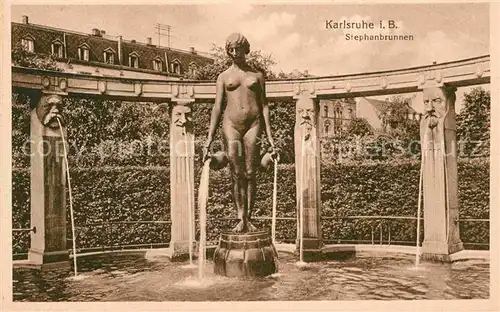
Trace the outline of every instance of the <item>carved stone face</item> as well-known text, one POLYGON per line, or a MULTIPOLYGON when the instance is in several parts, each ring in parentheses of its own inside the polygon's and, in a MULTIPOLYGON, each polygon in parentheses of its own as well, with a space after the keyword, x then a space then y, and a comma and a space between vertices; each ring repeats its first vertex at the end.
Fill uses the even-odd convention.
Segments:
POLYGON ((296 116, 299 123, 300 127, 304 129, 306 134, 306 139, 308 138, 310 133, 315 126, 315 111, 314 106, 309 103, 309 101, 299 101, 301 100, 297 101, 296 110, 296 116))
POLYGON ((444 90, 441 88, 434 88, 424 89, 423 93, 424 111, 424 118, 428 121, 428 125, 431 129, 437 126, 439 120, 444 118, 449 108, 449 103, 447 103, 447 97, 444 90))
POLYGON ((58 95, 51 95, 49 96, 43 96, 40 103, 36 108, 36 113, 38 118, 43 125, 52 129, 58 129, 59 125, 57 120, 58 118, 64 127, 64 120, 61 114, 62 97, 58 95))
POLYGON ((172 112, 173 124, 178 127, 185 128, 192 120, 192 115, 191 108, 188 106, 179 105, 175 105, 172 112))

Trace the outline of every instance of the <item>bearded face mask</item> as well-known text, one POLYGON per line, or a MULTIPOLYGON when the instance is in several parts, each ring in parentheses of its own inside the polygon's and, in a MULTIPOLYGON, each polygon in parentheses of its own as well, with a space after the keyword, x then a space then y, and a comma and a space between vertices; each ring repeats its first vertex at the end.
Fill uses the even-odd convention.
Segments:
POLYGON ((59 124, 57 120, 59 119, 61 125, 64 125, 64 119, 62 118, 61 111, 62 98, 57 95, 51 95, 42 100, 42 102, 36 108, 36 114, 38 118, 43 125, 52 129, 59 129, 59 124))
POLYGON ((428 125, 431 130, 436 127, 441 119, 445 117, 447 110, 446 94, 444 92, 441 88, 432 88, 428 89, 425 89, 423 93, 424 109, 424 118, 428 120, 428 125))

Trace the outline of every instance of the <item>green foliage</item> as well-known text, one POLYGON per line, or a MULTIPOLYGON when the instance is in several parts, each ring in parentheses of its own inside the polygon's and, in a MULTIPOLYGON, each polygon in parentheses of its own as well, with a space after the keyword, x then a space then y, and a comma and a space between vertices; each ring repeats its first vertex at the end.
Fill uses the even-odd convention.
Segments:
POLYGON ((61 69, 57 67, 55 58, 53 55, 45 56, 47 55, 32 53, 27 51, 22 47, 21 43, 16 43, 11 50, 11 59, 12 65, 16 66, 34 68, 40 69, 57 71, 61 71, 61 69))
POLYGON ((30 162, 29 156, 30 148, 29 140, 30 138, 30 98, 25 95, 12 93, 12 104, 13 102, 12 111, 12 163, 13 167, 28 167, 30 162))
POLYGON ((349 135, 360 136, 364 136, 368 135, 373 134, 371 127, 367 121, 363 118, 353 118, 349 123, 348 130, 347 128, 347 132, 349 135))
MULTIPOLYGON (((29 169, 24 169, 20 170, 13 170, 12 175, 12 229, 30 228, 30 173, 29 169)), ((13 253, 27 252, 30 242, 30 232, 13 232, 12 241, 12 247, 13 253)))
POLYGON ((388 133, 394 136, 403 137, 410 140, 419 140, 419 124, 417 120, 409 119, 408 114, 411 110, 411 99, 400 96, 395 96, 390 99, 388 109, 384 112, 383 117, 388 125, 387 129, 388 133))
POLYGON ((479 87, 474 89, 470 92, 464 94, 464 100, 462 109, 456 118, 457 120, 457 138, 461 143, 461 155, 469 157, 483 157, 489 155, 490 141, 490 92, 479 87))
MULTIPOLYGON (((489 159, 477 158, 469 161, 461 161, 459 164, 458 176, 459 190, 459 219, 490 219, 490 180, 489 159)), ((463 241, 474 241, 487 245, 489 242, 490 223, 486 222, 474 222, 469 221, 460 223, 460 233, 463 241)))
MULTIPOLYGON (((71 172, 78 248, 87 248, 116 245, 135 244, 168 243, 170 239, 170 226, 166 224, 129 224, 99 225, 111 221, 170 220, 170 192, 168 167, 126 167, 102 168, 89 169, 73 168, 71 172)), ((418 182, 420 163, 416 161, 392 162, 375 162, 332 164, 322 164, 321 183, 323 237, 328 242, 347 242, 353 240, 371 241, 371 229, 373 225, 376 241, 378 242, 380 226, 378 221, 330 219, 334 217, 380 215, 416 217, 418 192, 418 182)), ((458 174, 460 218, 489 218, 489 161, 459 162, 458 174)), ((207 232, 209 241, 216 241, 221 231, 231 229, 236 223, 236 212, 232 202, 230 173, 227 169, 211 172, 207 232)), ((296 198, 295 167, 291 165, 279 165, 278 174, 277 217, 292 217, 292 220, 277 220, 277 236, 280 240, 293 241, 296 236, 296 198)), ((29 206, 29 171, 25 169, 13 171, 13 228, 28 228, 30 219, 29 206)), ((272 213, 272 171, 258 173, 258 186, 255 207, 252 217, 270 217, 272 213)), ((415 222, 410 220, 385 221, 383 228, 383 240, 387 243, 389 225, 391 228, 391 240, 394 245, 403 241, 407 244, 415 242, 415 222)), ((462 241, 487 244, 489 240, 489 228, 487 223, 465 222, 460 224, 462 241)), ((29 245, 29 234, 16 233, 13 238, 13 252, 26 252, 29 245)), ((271 220, 255 220, 255 225, 270 228, 271 220)), ((200 178, 201 168, 197 162, 195 176, 200 178)), ((199 179, 195 178, 195 194, 198 194, 199 179)), ((195 233, 199 236, 198 225, 195 233)))

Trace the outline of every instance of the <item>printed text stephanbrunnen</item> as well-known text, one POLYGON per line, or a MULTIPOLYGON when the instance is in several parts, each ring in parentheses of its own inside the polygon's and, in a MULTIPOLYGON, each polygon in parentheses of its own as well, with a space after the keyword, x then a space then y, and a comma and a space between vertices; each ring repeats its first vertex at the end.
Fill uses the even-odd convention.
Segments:
POLYGON ((325 28, 335 30, 343 30, 345 33, 344 37, 346 41, 410 41, 414 40, 414 36, 410 34, 404 34, 382 33, 387 30, 397 30, 399 27, 394 20, 379 21, 378 23, 371 21, 348 21, 344 20, 340 21, 329 20, 325 20, 325 28), (348 30, 357 31, 356 33, 352 32, 348 32, 348 30), (378 29, 380 33, 374 33, 378 29), (370 33, 361 33, 365 31, 370 33))

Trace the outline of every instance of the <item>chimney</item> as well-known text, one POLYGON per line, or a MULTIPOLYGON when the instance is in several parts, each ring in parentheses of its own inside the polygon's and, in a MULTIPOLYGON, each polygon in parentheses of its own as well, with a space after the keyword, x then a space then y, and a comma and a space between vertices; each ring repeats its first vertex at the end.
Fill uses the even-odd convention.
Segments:
POLYGON ((309 70, 304 70, 304 73, 303 73, 305 77, 308 77, 309 76, 308 71, 309 70))
POLYGON ((121 66, 122 62, 122 37, 120 34, 118 37, 118 57, 119 63, 121 66))
POLYGON ((106 31, 104 30, 100 30, 100 34, 103 35, 107 34, 106 33, 106 31))
POLYGON ((190 51, 192 54, 196 54, 195 48, 194 47, 190 47, 190 51))
POLYGON ((136 41, 137 40, 133 39, 129 42, 134 43, 136 43, 136 41))
POLYGON ((92 31, 92 35, 95 36, 100 36, 100 32, 99 29, 95 28, 93 28, 92 31))
POLYGON ((27 24, 29 23, 29 19, 27 15, 23 15, 22 18, 22 22, 23 24, 27 24))
POLYGON ((148 45, 152 45, 152 38, 151 37, 147 37, 147 43, 148 45))

